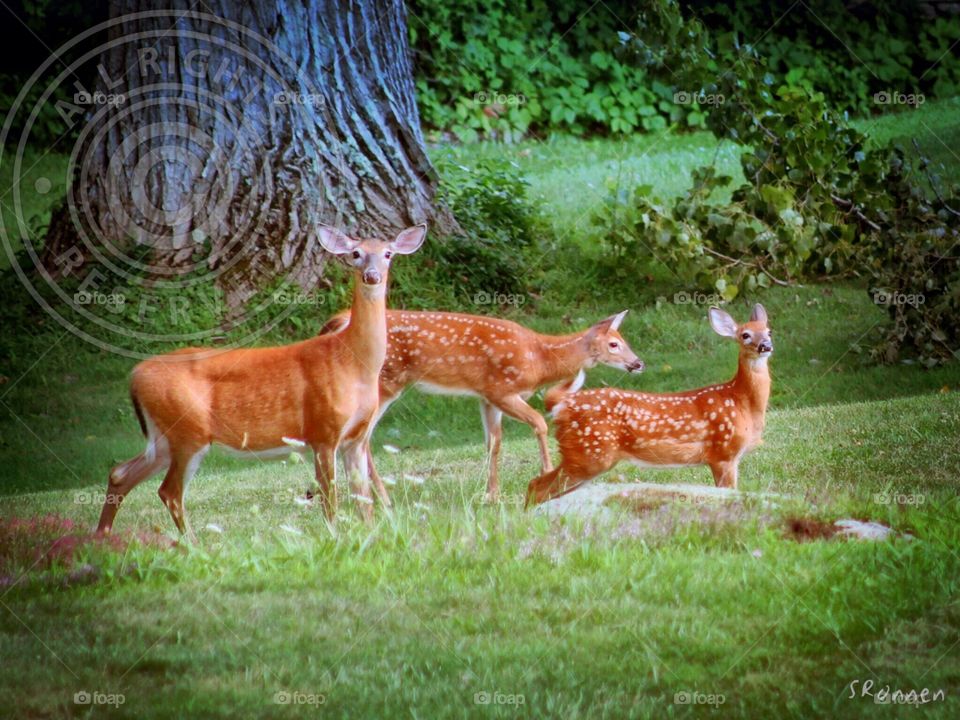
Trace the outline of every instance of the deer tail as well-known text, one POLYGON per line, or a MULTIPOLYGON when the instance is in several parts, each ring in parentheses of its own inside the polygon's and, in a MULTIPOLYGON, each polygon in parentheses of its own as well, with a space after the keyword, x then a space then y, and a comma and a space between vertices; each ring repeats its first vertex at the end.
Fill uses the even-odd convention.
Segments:
POLYGON ((584 384, 585 378, 585 372, 581 369, 574 378, 567 380, 548 389, 545 394, 544 399, 545 410, 552 415, 556 415, 563 407, 567 396, 580 390, 584 384))
POLYGON ((130 398, 139 424, 144 437, 148 437, 148 429, 142 407, 133 389, 131 387, 130 394, 130 398))
POLYGON ((325 335, 339 332, 348 326, 350 321, 350 312, 343 312, 335 315, 328 320, 320 330, 319 335, 325 335))

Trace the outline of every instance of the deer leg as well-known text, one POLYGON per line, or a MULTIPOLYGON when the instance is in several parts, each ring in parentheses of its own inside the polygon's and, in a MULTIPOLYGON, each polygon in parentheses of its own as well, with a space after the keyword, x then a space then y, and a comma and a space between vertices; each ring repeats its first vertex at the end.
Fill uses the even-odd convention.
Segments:
POLYGON ((710 465, 715 481, 716 487, 736 489, 738 481, 738 462, 734 460, 725 462, 717 462, 710 465))
POLYGON ((184 503, 184 496, 187 485, 195 473, 209 446, 190 450, 180 449, 171 452, 171 461, 164 479, 157 493, 170 513, 181 535, 187 534, 192 537, 186 517, 184 503))
POLYGON ((593 460, 584 459, 561 443, 562 461, 558 467, 532 480, 529 484, 525 508, 572 492, 588 481, 613 467, 617 462, 610 456, 593 460))
POLYGON ((344 467, 356 502, 362 519, 369 525, 373 520, 373 501, 371 494, 367 461, 367 455, 365 451, 366 444, 363 439, 345 445, 343 453, 344 467))
POLYGON ((325 445, 314 445, 313 450, 316 479, 319 489, 321 503, 327 518, 331 523, 335 520, 338 502, 337 496, 335 450, 325 445))
POLYGON ((562 465, 532 480, 528 487, 525 508, 565 495, 575 490, 597 474, 584 474, 570 469, 562 465))
POLYGON ((138 484, 169 466, 169 458, 164 448, 161 452, 155 445, 135 457, 115 467, 110 473, 105 501, 101 514, 96 532, 101 535, 111 532, 115 516, 125 496, 138 484))
POLYGON ((494 401, 495 405, 506 414, 531 426, 534 430, 539 444, 542 472, 550 471, 553 467, 550 457, 548 442, 548 430, 546 422, 542 416, 522 399, 519 395, 511 395, 494 401))
POLYGON ((497 502, 499 495, 498 460, 502 438, 502 411, 484 400, 481 400, 481 414, 483 422, 488 459, 489 471, 485 501, 490 503, 497 502))
POLYGON ((370 478, 372 482, 378 498, 385 508, 390 508, 392 505, 390 498, 382 479, 375 467, 372 452, 369 441, 364 443, 364 449, 370 478))
POLYGON ((379 406, 377 412, 369 427, 367 438, 364 443, 368 471, 378 498, 385 508, 390 508, 392 504, 387 490, 379 473, 375 467, 370 442, 375 428, 381 418, 396 397, 396 393, 392 394, 381 385, 380 389, 379 406))

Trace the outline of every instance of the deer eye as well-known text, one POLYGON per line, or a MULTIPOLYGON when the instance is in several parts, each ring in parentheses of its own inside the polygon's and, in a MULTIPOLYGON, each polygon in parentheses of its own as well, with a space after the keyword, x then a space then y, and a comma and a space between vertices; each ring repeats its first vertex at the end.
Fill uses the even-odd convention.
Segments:
POLYGON ((354 250, 352 254, 352 257, 356 259, 360 258, 362 254, 360 250, 354 250))
POLYGON ((746 341, 750 339, 750 333, 746 332, 744 332, 743 334, 742 332, 741 338, 746 341))
POLYGON ((388 260, 392 257, 392 252, 390 251, 386 251, 384 254, 384 258, 388 260))
POLYGON ((615 349, 619 348, 619 343, 616 341, 610 341, 609 344, 609 348, 611 349, 615 349))

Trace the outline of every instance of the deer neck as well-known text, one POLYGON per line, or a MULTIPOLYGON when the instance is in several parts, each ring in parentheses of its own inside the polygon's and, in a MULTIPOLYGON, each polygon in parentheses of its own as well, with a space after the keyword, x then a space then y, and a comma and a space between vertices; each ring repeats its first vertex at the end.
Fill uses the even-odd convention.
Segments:
POLYGON ((755 415, 764 416, 769 398, 771 384, 768 365, 769 357, 763 358, 752 358, 745 353, 741 353, 738 365, 738 371, 733 383, 734 389, 738 396, 745 398, 751 412, 755 415))
POLYGON ((386 297, 386 281, 376 286, 365 286, 358 273, 354 279, 354 290, 349 323, 344 331, 344 342, 351 350, 354 358, 361 367, 361 371, 375 378, 379 375, 385 360, 387 340, 385 295, 386 297))
POLYGON ((560 336, 538 335, 543 373, 541 383, 553 382, 574 376, 582 368, 589 367, 593 364, 590 354, 589 343, 586 336, 588 331, 584 331, 577 333, 560 336))

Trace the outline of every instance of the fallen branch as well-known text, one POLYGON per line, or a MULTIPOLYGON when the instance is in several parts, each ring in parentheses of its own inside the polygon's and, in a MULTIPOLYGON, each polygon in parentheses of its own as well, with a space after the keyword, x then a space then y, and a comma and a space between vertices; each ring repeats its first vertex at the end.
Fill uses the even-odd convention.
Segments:
POLYGON ((790 286, 789 282, 776 277, 767 270, 759 261, 755 262, 745 261, 747 260, 733 258, 704 245, 704 250, 709 253, 734 265, 742 265, 746 267, 752 267, 758 269, 762 272, 776 284, 786 287, 790 286))
POLYGON ((881 232, 882 228, 865 216, 861 210, 851 201, 833 194, 829 195, 836 204, 846 207, 857 216, 857 218, 876 231, 881 232))
POLYGON ((934 193, 943 208, 955 216, 960 218, 960 212, 949 206, 941 194, 928 169, 928 163, 922 154, 919 144, 916 138, 912 138, 912 142, 922 162, 921 164, 925 175, 934 193))

